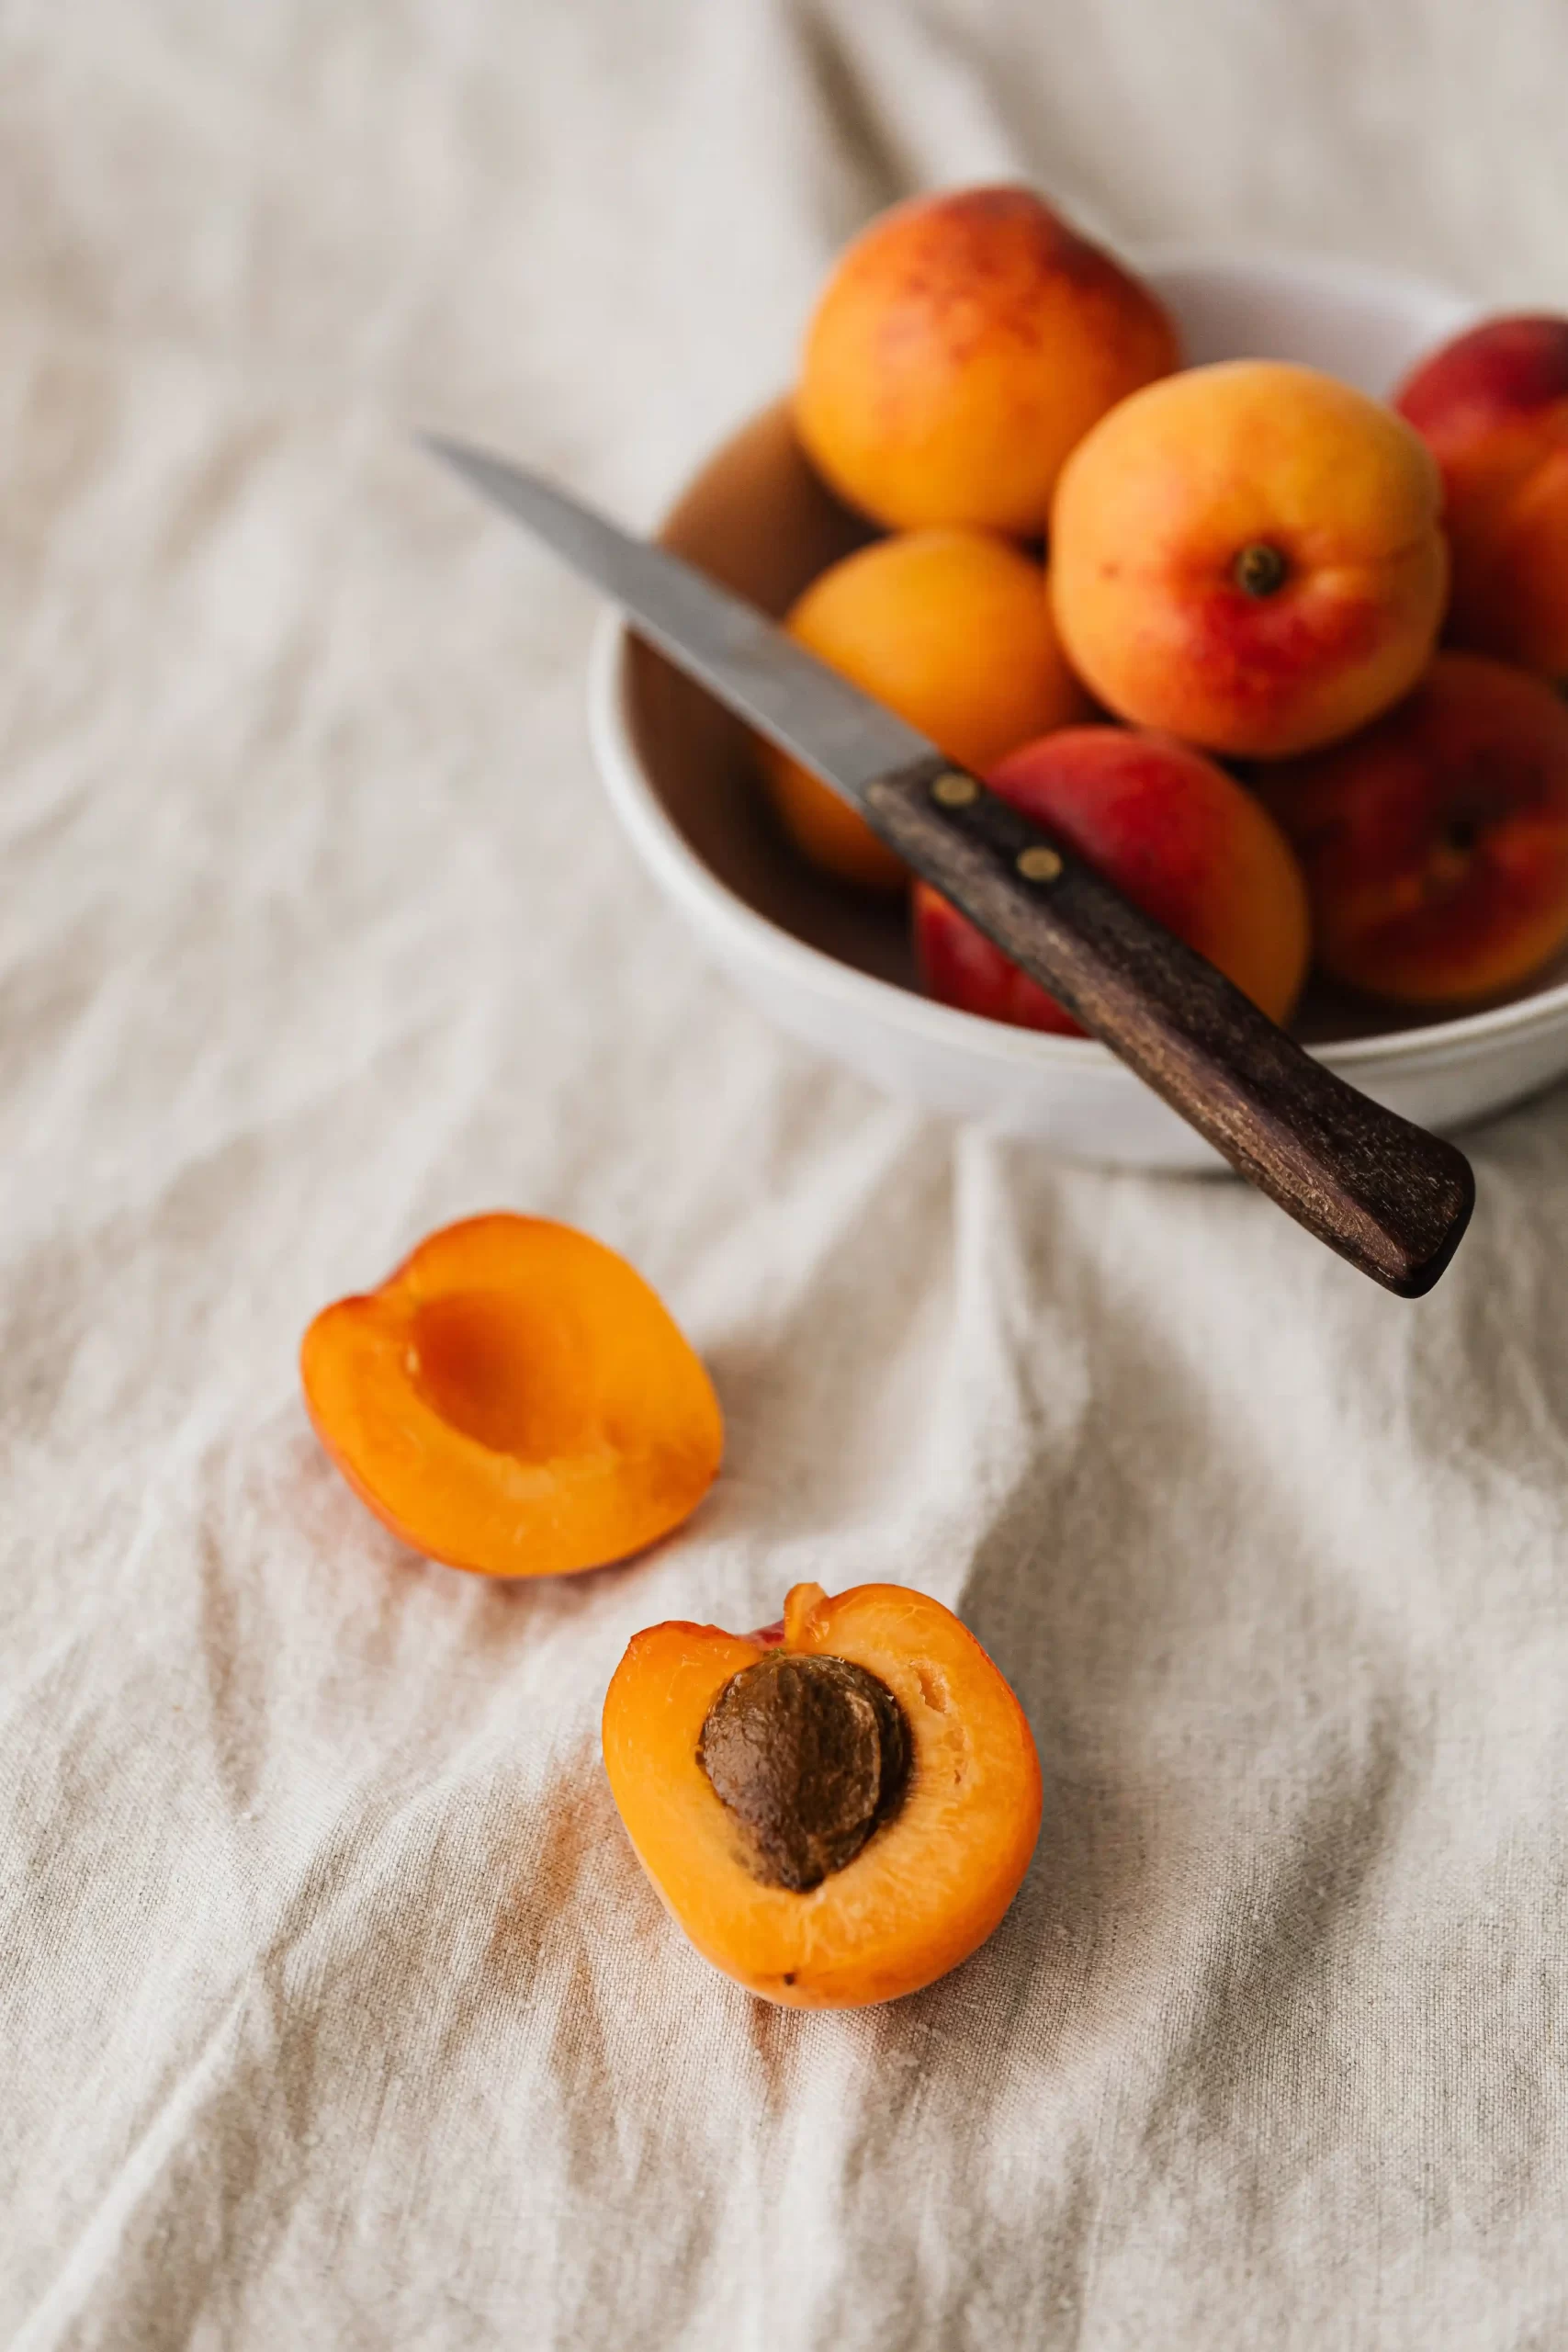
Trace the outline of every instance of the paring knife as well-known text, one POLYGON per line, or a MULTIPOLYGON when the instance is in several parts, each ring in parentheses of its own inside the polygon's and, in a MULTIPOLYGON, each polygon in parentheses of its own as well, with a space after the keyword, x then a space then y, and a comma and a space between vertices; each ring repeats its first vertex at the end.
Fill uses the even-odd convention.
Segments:
POLYGON ((1063 845, 944 756, 933 743, 805 650, 756 609, 667 550, 635 537, 534 474, 447 439, 425 435, 424 447, 622 606, 636 631, 736 713, 820 775, 918 874, 922 875, 1206 1137, 1233 1167, 1341 1256, 1400 1296, 1420 1296, 1440 1278, 1464 1231, 1474 1203, 1473 1172, 1460 1150, 1374 1102, 1306 1054, 1210 963, 1139 910, 1063 845))

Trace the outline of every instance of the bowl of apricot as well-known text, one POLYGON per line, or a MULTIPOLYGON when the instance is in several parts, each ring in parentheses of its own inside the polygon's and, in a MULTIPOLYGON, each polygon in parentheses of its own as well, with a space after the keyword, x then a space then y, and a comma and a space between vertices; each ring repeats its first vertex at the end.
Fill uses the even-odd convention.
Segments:
MULTIPOLYGON (((1129 267, 1085 243, 1028 190, 994 188, 917 200, 875 221, 839 264, 807 330, 800 381, 714 452, 670 511, 660 535, 1058 832, 1360 1089, 1424 1125, 1452 1130, 1522 1100, 1568 1072, 1568 323, 1538 318, 1478 322, 1473 306, 1438 287, 1333 262, 1172 253, 1129 267)), ((594 644, 590 706, 596 755, 616 815, 648 872, 709 955, 779 1027, 887 1091, 1084 1159, 1177 1170, 1218 1167, 1210 1147, 832 798, 608 616, 594 644)))

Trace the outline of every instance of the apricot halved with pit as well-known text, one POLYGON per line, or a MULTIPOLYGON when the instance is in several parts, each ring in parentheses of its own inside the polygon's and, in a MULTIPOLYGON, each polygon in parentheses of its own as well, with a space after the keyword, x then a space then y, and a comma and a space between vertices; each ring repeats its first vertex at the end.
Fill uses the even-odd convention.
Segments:
POLYGON ((1009 1685, 974 1636, 938 1601, 908 1588, 871 1583, 829 1599, 817 1584, 791 1589, 781 1627, 745 1636, 690 1623, 668 1622, 635 1635, 610 1684, 603 1717, 604 1755, 613 1794, 635 1849, 666 1905, 699 1952, 747 1989, 787 2007, 843 2007, 892 1999, 929 1984, 972 1953, 999 1923, 1022 1879, 1038 1838, 1043 1797, 1037 1756, 1027 1721, 1009 1685))
POLYGON ((544 1219, 498 1213, 459 1222, 429 1236, 374 1293, 342 1299, 317 1315, 301 1343, 301 1372, 308 1410, 324 1447, 359 1498, 404 1542, 444 1564, 501 1577, 570 1573, 617 1561, 664 1535, 692 1513, 716 1475, 722 1449, 722 1415, 707 1373, 654 1292, 616 1252, 571 1227, 544 1219))

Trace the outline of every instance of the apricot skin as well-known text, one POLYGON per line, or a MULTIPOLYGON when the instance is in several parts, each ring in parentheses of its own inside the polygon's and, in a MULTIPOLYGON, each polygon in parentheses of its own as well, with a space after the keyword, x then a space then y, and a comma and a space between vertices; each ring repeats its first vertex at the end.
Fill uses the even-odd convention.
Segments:
POLYGON ((1521 983, 1568 942, 1568 709, 1544 680, 1486 657, 1455 651, 1440 654, 1414 695, 1361 735, 1324 753, 1269 771, 1265 786, 1270 804, 1299 849, 1312 898, 1319 961, 1330 977, 1375 996, 1427 1006, 1474 1002, 1521 983))
POLYGON ((1447 636, 1450 643, 1514 661, 1568 684, 1568 318, 1529 315, 1495 319, 1457 338, 1415 370, 1396 395, 1395 405, 1431 447, 1442 470, 1453 575, 1447 636))
POLYGON ((1347 386, 1308 368, 1270 361, 1234 361, 1191 369, 1133 395, 1087 435, 1064 468, 1051 514, 1052 590, 1063 648, 1089 689, 1122 718, 1220 752, 1273 759, 1314 748, 1350 733, 1409 691, 1429 658, 1443 613, 1448 560, 1438 523, 1440 480, 1429 450, 1404 420, 1347 386), (1261 549, 1284 559, 1278 585, 1250 594, 1244 583, 1261 549))
MULTIPOLYGON (((1068 729, 1018 751, 988 774, 990 786, 1114 882, 1134 901, 1214 963, 1276 1021, 1287 1019, 1304 978, 1310 946, 1306 892, 1295 858, 1278 827, 1252 795, 1204 756, 1173 740, 1108 727, 1068 729)), ((1018 1025, 1075 1035, 1083 1034, 1067 1012, 930 886, 921 882, 913 894, 917 959, 929 993, 961 1009, 1018 1025)))
POLYGON ((832 1599, 807 1584, 788 1594, 784 1628, 742 1637, 710 1626, 669 1622, 635 1635, 608 1688, 603 1717, 604 1756, 613 1795, 634 1848, 667 1909, 705 1958, 751 1992, 786 2007, 844 2007, 893 1999, 934 1981, 976 1950, 999 1923, 1024 1875, 1038 1836, 1042 1799, 1038 1760, 1026 1720, 999 1672, 956 1618, 930 1598, 900 1586, 864 1585, 832 1599), (901 1808, 847 1864, 805 1894, 768 1883, 752 1873, 738 1828, 704 1773, 696 1751, 709 1708, 733 1677, 779 1647, 846 1658, 891 1689, 910 1725, 914 1767, 901 1808))
MULTIPOLYGON (((794 638, 923 732, 959 764, 983 768, 1020 742, 1087 714, 1088 703, 1060 652, 1041 567, 993 534, 934 527, 877 541, 829 568, 799 597, 784 624, 794 638)), ((861 887, 897 889, 908 878, 902 862, 838 796, 786 754, 765 743, 760 747, 764 776, 779 816, 798 847, 817 865, 861 887)))
POLYGON ((801 440, 825 479, 848 502, 891 528, 966 524, 1028 537, 1041 534, 1057 469, 1077 441, 1120 398, 1179 364, 1174 325, 1148 288, 1067 225, 1026 187, 1002 186, 917 198, 879 216, 844 253, 830 277, 808 328, 795 413, 801 440))
POLYGON ((654 1293, 623 1259, 586 1235, 547 1220, 497 1214, 463 1220, 428 1237, 377 1291, 339 1300, 313 1318, 300 1347, 306 1408, 323 1447, 360 1499, 403 1541, 434 1560, 477 1573, 504 1577, 571 1573, 622 1558, 659 1539, 689 1516, 718 1472, 723 1419, 707 1374, 654 1293))

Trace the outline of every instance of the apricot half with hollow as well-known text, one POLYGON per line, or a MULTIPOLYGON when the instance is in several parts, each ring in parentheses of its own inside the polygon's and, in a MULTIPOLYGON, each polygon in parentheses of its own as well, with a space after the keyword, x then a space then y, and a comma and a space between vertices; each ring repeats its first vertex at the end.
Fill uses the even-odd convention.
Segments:
POLYGON ((497 1213, 459 1222, 428 1237, 376 1292, 338 1300, 314 1318, 301 1346, 301 1372, 307 1405, 321 1442, 360 1498, 403 1540, 434 1559, 474 1572, 508 1577, 569 1573, 607 1564, 645 1547, 686 1519, 717 1475, 723 1435, 720 1408, 705 1368, 652 1290, 621 1257, 583 1233, 545 1219, 497 1213))
POLYGON ((874 1583, 832 1598, 810 1583, 791 1589, 781 1626, 750 1636, 675 1621, 635 1635, 608 1688, 602 1729, 611 1790, 634 1848, 667 1907, 704 1957, 754 1994, 795 2007, 850 2007, 891 1999, 926 1985, 973 1952, 998 1924, 1023 1877, 1038 1836, 1042 1801, 1038 1759, 1026 1719, 1002 1675, 957 1618, 936 1600, 907 1588, 874 1583))

